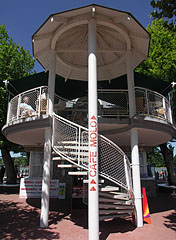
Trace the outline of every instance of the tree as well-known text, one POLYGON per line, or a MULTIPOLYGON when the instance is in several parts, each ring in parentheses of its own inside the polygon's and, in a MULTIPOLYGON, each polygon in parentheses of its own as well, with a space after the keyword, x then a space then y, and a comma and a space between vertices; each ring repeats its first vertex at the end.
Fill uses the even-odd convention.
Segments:
MULTIPOLYGON (((6 121, 7 112, 8 98, 8 93, 4 86, 3 80, 11 81, 30 75, 33 73, 34 61, 32 57, 28 51, 24 50, 25 49, 18 44, 14 43, 11 37, 9 37, 8 32, 5 27, 5 25, 0 25, 0 130, 5 125, 6 121)), ((0 131, 0 147, 4 164, 5 164, 7 179, 7 183, 16 183, 16 176, 13 159, 10 154, 10 151, 14 151, 17 152, 21 150, 21 146, 19 146, 10 142, 3 136, 0 131)))
POLYGON ((152 17, 158 19, 165 18, 170 19, 168 20, 172 23, 170 24, 175 24, 176 20, 176 19, 174 19, 176 15, 176 4, 175 0, 160 0, 156 1, 152 0, 151 2, 151 6, 155 9, 155 8, 158 10, 154 10, 151 14, 152 17))
MULTIPOLYGON (((170 83, 174 81, 176 76, 176 32, 174 31, 175 27, 170 28, 168 22, 166 22, 162 19, 158 20, 154 19, 151 26, 149 25, 147 29, 151 36, 149 54, 148 60, 144 61, 135 71, 140 72, 146 75, 151 76, 162 79, 170 83)), ((160 145, 161 152, 163 156, 168 172, 168 179, 170 184, 176 185, 176 174, 173 167, 173 147, 172 149, 168 143, 160 145)), ((174 94, 174 98, 176 98, 176 94, 174 94)))
POLYGON ((164 158, 163 160, 163 155, 162 155, 159 147, 153 147, 152 151, 147 154, 147 161, 151 166, 158 167, 164 167, 165 165, 164 158))
POLYGON ((176 74, 176 33, 167 27, 169 25, 162 19, 160 20, 153 20, 152 25, 148 25, 147 30, 150 33, 151 37, 150 42, 149 55, 147 61, 144 61, 136 70, 136 71, 141 72, 146 75, 151 76, 162 79, 168 82, 173 82, 175 78, 176 74))

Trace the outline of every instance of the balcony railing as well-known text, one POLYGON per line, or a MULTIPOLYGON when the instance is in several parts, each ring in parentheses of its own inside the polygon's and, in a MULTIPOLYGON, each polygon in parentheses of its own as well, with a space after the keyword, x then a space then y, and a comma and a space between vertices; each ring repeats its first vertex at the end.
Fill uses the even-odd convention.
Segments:
MULTIPOLYGON (((43 116, 44 114, 48 115, 48 90, 46 86, 42 86, 22 93, 18 95, 11 100, 9 104, 8 110, 7 123, 8 124, 17 120, 26 118, 39 117, 43 116)), ((136 104, 136 115, 148 116, 164 120, 172 124, 172 114, 170 105, 169 101, 165 97, 158 93, 147 89, 137 87, 135 88, 136 104)), ((129 117, 129 111, 128 90, 114 90, 98 89, 98 113, 99 117, 109 117, 113 118, 124 117, 129 117)), ((61 116, 66 118, 74 122, 83 123, 87 123, 88 104, 88 100, 86 96, 84 97, 71 100, 64 99, 56 95, 55 94, 54 107, 54 111, 61 116)))
POLYGON ((7 124, 9 124, 20 119, 23 119, 35 117, 39 117, 44 114, 48 114, 48 93, 47 95, 48 90, 47 87, 43 86, 41 87, 35 88, 31 90, 26 91, 14 97, 9 103, 8 107, 7 124))
POLYGON ((162 95, 158 93, 147 89, 141 88, 135 88, 136 102, 136 111, 137 115, 140 115, 149 116, 165 120, 172 124, 172 113, 170 104, 167 98, 162 95))

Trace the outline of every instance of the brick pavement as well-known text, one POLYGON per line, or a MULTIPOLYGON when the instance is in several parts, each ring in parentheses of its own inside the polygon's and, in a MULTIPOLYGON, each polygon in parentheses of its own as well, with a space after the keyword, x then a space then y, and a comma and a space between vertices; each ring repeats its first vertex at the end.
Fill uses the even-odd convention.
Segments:
MULTIPOLYGON (((40 210, 40 199, 30 199, 26 201, 26 199, 19 199, 18 194, 0 194, 0 239, 44 239, 79 240, 84 240, 88 239, 87 218, 87 212, 74 212, 72 219, 70 215, 70 203, 65 200, 60 200, 52 199, 50 202, 50 210, 49 227, 46 229, 39 228, 40 210)), ((100 222, 100 240, 141 240, 145 239, 154 240, 176 240, 176 195, 163 193, 160 193, 157 198, 151 199, 149 200, 149 204, 152 224, 150 225, 145 224, 143 228, 135 228, 130 219, 119 219, 100 222)))

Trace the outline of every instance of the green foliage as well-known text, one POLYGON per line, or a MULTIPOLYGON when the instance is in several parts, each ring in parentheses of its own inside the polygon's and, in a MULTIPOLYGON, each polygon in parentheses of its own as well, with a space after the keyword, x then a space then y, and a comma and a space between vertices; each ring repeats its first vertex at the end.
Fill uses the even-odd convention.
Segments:
POLYGON ((156 148, 153 148, 152 152, 148 153, 148 155, 147 159, 148 163, 150 163, 151 166, 156 167, 163 167, 165 166, 165 162, 164 161, 163 156, 160 152, 160 149, 155 147, 156 148))
POLYGON ((32 74, 33 73, 32 69, 34 68, 34 60, 33 60, 31 55, 30 55, 29 51, 23 50, 25 49, 18 44, 20 43, 17 44, 13 42, 12 38, 8 36, 8 33, 6 29, 5 30, 5 25, 0 25, 0 76, 1 86, 3 86, 2 83, 3 80, 12 80, 27 76, 32 74))
POLYGON ((28 162, 27 156, 21 156, 19 157, 15 157, 14 160, 14 165, 25 167, 27 166, 27 162, 28 162))
MULTIPOLYGON (((0 129, 5 125, 7 113, 8 95, 3 82, 5 80, 9 81, 13 81, 14 79, 18 79, 32 74, 33 72, 34 65, 34 61, 32 57, 29 52, 25 50, 21 47, 19 43, 15 44, 10 36, 9 38, 8 32, 5 27, 5 25, 0 25, 0 129)), ((0 148, 5 147, 11 150, 15 149, 17 146, 8 142, 5 138, 0 131, 0 148)))
POLYGON ((176 1, 174 0, 159 0, 157 1, 153 0, 151 1, 151 5, 154 9, 158 9, 151 13, 151 16, 154 18, 160 19, 163 18, 167 18, 171 20, 172 24, 175 24, 176 20, 174 18, 176 15, 176 1))
POLYGON ((162 79, 168 82, 171 82, 175 80, 176 72, 176 32, 168 28, 168 23, 161 19, 162 20, 156 20, 154 19, 151 26, 149 25, 147 29, 151 36, 149 52, 149 56, 147 60, 142 63, 135 71, 140 72, 146 75, 151 76, 162 79))

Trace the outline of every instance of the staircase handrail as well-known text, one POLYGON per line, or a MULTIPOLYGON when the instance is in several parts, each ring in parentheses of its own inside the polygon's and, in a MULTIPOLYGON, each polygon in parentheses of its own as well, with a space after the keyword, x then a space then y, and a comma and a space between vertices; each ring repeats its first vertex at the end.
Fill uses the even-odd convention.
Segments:
MULTIPOLYGON (((78 124, 74 123, 69 120, 62 117, 53 113, 53 133, 52 146, 54 151, 68 161, 80 168, 87 171, 88 169, 88 129, 78 124)), ((99 175, 121 187, 129 193, 133 194, 132 187, 131 171, 130 162, 128 158, 124 152, 114 143, 109 139, 99 134, 99 175)))

